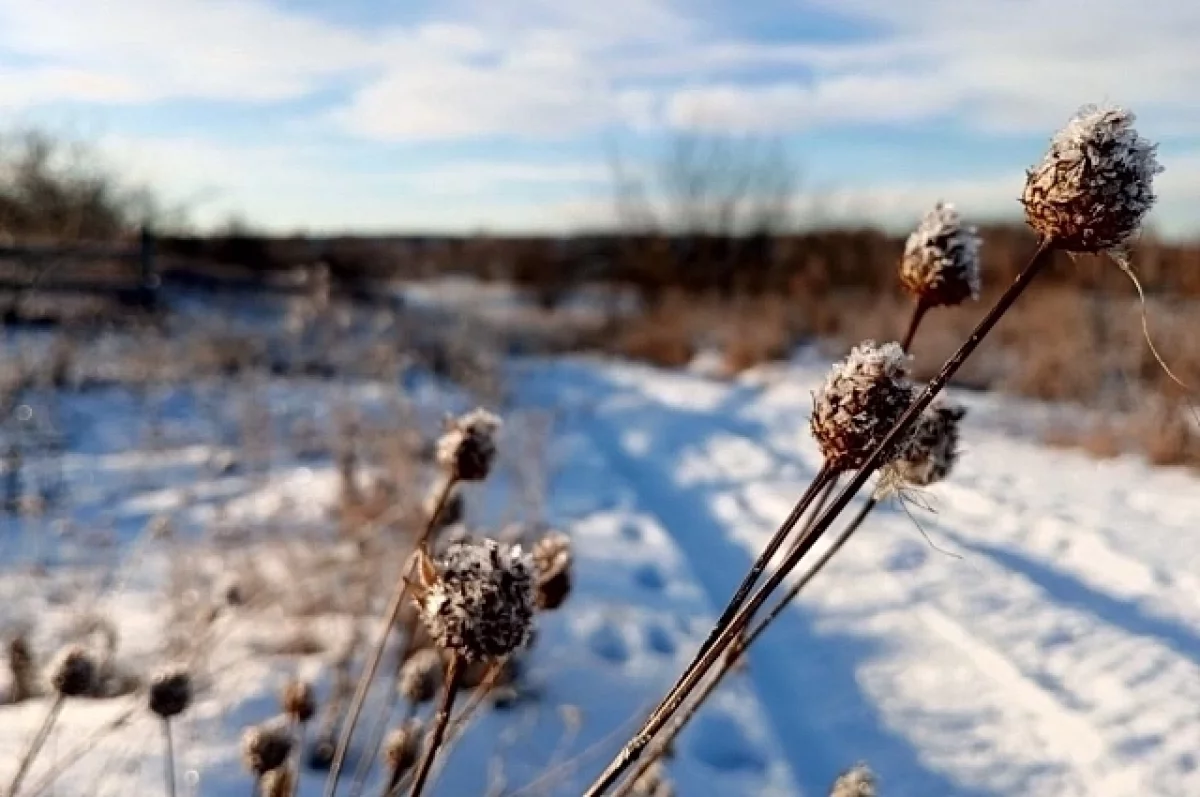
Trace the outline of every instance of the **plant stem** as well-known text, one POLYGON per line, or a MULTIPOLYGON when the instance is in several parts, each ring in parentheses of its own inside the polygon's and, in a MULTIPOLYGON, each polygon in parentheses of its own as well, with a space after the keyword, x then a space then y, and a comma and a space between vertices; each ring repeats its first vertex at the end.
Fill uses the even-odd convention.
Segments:
POLYGON ((447 669, 442 697, 427 744, 423 752, 408 797, 419 797, 423 791, 431 768, 445 733, 458 689, 463 662, 462 657, 456 653, 452 657, 447 669))
MULTIPOLYGON (((334 756, 324 793, 325 797, 334 797, 347 752, 365 700, 383 655, 390 632, 398 617, 408 592, 409 581, 413 576, 412 568, 416 561, 412 558, 407 571, 398 581, 385 616, 385 621, 367 666, 360 677, 334 756)), ((416 549, 425 552, 436 521, 443 510, 455 484, 454 478, 445 477, 416 549)))
POLYGON ((918 419, 921 413, 933 400, 1038 274, 1050 263, 1054 249, 1050 241, 1043 239, 1030 261, 996 303, 869 456, 812 527, 789 554, 782 566, 774 571, 763 585, 721 632, 717 641, 697 657, 641 731, 622 749, 585 793, 583 797, 597 797, 607 791, 627 768, 637 761, 654 735, 661 730, 701 679, 753 614, 782 582, 846 507, 870 477, 884 462, 885 456, 918 419))
POLYGON ((21 785, 49 736, 64 704, 65 698, 61 693, 57 693, 40 727, 26 752, 23 756, 7 791, 8 797, 16 797, 21 785))
POLYGON ((166 790, 168 797, 175 797, 176 793, 174 748, 170 720, 169 718, 163 718, 162 723, 165 746, 165 768, 164 773, 166 790))
POLYGON ((908 329, 901 343, 902 348, 907 352, 911 350, 912 343, 924 317, 930 308, 928 304, 922 299, 918 299, 913 312, 908 329))

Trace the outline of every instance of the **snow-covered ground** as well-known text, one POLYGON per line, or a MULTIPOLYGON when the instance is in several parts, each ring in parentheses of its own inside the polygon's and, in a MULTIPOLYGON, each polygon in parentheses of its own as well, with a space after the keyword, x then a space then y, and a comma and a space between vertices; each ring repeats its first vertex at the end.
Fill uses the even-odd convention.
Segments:
MULTIPOLYGON (((966 396, 965 455, 951 480, 920 497, 921 505, 883 507, 752 651, 747 671, 732 677, 684 734, 668 769, 679 795, 824 795, 838 772, 863 759, 879 773, 884 795, 1184 796, 1200 795, 1200 544, 1192 535, 1200 512, 1200 480, 1181 471, 1155 470, 1132 458, 1100 462, 1038 445, 1023 407, 994 396, 966 396)), ((507 370, 510 405, 499 408, 519 430, 526 419, 549 419, 543 520, 570 533, 576 548, 576 587, 564 609, 544 616, 524 680, 527 698, 505 710, 486 711, 455 746, 434 789, 438 795, 579 794, 688 660, 753 558, 820 464, 806 427, 811 395, 828 363, 809 358, 726 382, 597 359, 514 360, 507 370)), ((163 590, 181 561, 202 571, 214 542, 201 528, 270 525, 303 546, 326 545, 337 478, 329 460, 277 455, 262 474, 219 467, 235 412, 212 395, 172 389, 155 399, 161 430, 151 449, 138 432, 146 406, 123 390, 55 397, 55 416, 67 432, 60 473, 69 500, 56 516, 8 521, 0 530, 0 631, 30 626, 39 648, 51 650, 80 613, 104 614, 119 628, 124 666, 144 671, 158 664, 170 612, 163 590), (166 540, 150 530, 165 512, 181 533, 166 540)), ((197 704, 179 723, 176 738, 183 793, 219 797, 248 793, 236 742, 243 727, 273 715, 278 687, 294 671, 327 685, 328 652, 296 657, 262 654, 264 640, 295 625, 287 616, 265 616, 227 626, 197 704)), ((35 785, 49 767, 71 764, 54 788, 57 795, 162 794, 159 728, 141 712, 84 756, 76 753, 90 732, 134 703, 119 699, 69 702, 30 783, 35 785)), ((297 415, 330 401, 385 412, 391 386, 267 380, 260 399, 275 417, 297 415)), ((0 790, 47 706, 35 700, 0 708, 0 790)), ((501 523, 519 456, 509 449, 498 479, 469 497, 478 520, 501 523)), ((412 399, 433 418, 447 396, 420 382, 412 399)), ((308 627, 336 649, 346 626, 330 615, 308 627)), ((324 776, 306 772, 299 794, 320 795, 324 776)))

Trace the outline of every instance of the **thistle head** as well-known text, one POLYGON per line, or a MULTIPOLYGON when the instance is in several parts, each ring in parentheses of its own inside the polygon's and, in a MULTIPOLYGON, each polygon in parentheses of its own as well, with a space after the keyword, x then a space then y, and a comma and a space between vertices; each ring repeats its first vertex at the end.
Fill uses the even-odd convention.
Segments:
POLYGON ((64 697, 76 697, 90 693, 96 685, 98 668, 93 654, 80 645, 70 645, 58 653, 50 668, 50 683, 55 692, 64 697))
MULTIPOLYGON (((914 389, 907 380, 908 357, 897 343, 879 345, 872 341, 866 341, 854 348, 846 359, 834 366, 821 389, 815 395, 810 427, 824 455, 826 466, 839 472, 860 467, 910 405, 914 396, 914 389)), ((897 441, 896 452, 903 450, 903 444, 897 441)))
POLYGON ((925 215, 915 231, 907 239, 900 268, 900 281, 903 288, 927 306, 951 306, 979 297, 981 279, 979 253, 981 242, 973 227, 964 226, 954 205, 939 203, 925 215))
POLYGON ((959 455, 960 424, 966 413, 966 409, 959 405, 948 403, 939 403, 926 409, 915 424, 907 445, 900 455, 885 467, 885 476, 901 484, 918 487, 925 487, 944 480, 950 473, 959 455))
POLYGON ((422 556, 418 570, 419 580, 413 587, 421 617, 431 637, 439 647, 463 657, 468 661, 487 661, 507 655, 522 647, 528 639, 532 626, 534 604, 532 563, 519 547, 502 547, 492 539, 452 544, 437 560, 422 556))
POLYGON ((280 703, 284 714, 298 723, 306 723, 314 716, 316 708, 313 690, 309 682, 298 680, 289 680, 285 685, 280 696, 280 703))
POLYGON ((1156 158, 1157 145, 1141 137, 1133 126, 1135 115, 1119 106, 1083 106, 1053 138, 1048 151, 1041 162, 1029 170, 1022 198, 1027 221, 1039 235, 1066 251, 1092 253, 1123 247, 1138 230, 1155 201, 1152 180, 1162 169, 1156 158))
POLYGON ((422 727, 420 721, 415 719, 409 719, 389 733, 385 739, 383 746, 383 758, 394 778, 403 774, 410 769, 417 761, 420 754, 422 738, 422 727))
POLYGON ((443 675, 442 657, 435 649, 425 648, 415 652, 403 665, 400 671, 398 687, 400 693, 411 705, 416 706, 433 700, 441 683, 443 675))
POLYGON ((865 763, 858 763, 837 778, 831 788, 829 797, 877 797, 877 777, 865 763))
POLYGON ((278 722, 272 722, 250 727, 244 731, 241 742, 244 766, 256 776, 261 777, 283 766, 290 755, 292 744, 292 737, 287 728, 278 722))
POLYGON ((532 557, 535 574, 535 598, 538 609, 551 610, 560 607, 571 591, 571 576, 572 554, 570 538, 559 532, 550 532, 544 536, 533 546, 532 557))
POLYGON ((171 666, 159 671, 152 677, 148 691, 148 707, 152 712, 165 720, 183 713, 191 704, 193 693, 193 685, 190 673, 184 666, 171 666))
POLYGON ((438 441, 436 449, 436 460, 448 477, 455 481, 480 481, 486 479, 492 466, 496 453, 495 437, 502 423, 499 417, 483 409, 476 409, 457 418, 447 418, 446 430, 438 441))

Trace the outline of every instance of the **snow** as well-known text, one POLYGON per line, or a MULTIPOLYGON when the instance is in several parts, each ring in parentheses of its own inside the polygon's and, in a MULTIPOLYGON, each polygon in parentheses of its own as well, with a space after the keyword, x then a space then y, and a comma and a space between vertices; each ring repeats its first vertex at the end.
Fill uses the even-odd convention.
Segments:
MULTIPOLYGON (((1178 796, 1200 794, 1200 576, 1194 574, 1199 481, 1184 471, 1151 468, 1133 457, 1100 462, 1038 445, 1025 404, 964 393, 963 454, 950 480, 918 495, 920 505, 886 504, 752 650, 747 671, 731 676, 680 739, 667 771, 681 795, 825 795, 838 774, 865 760, 885 795, 1178 796)), ((830 363, 809 357, 729 381, 590 358, 512 360, 496 475, 467 494, 471 513, 500 524, 518 465, 505 437, 532 417, 550 419, 544 521, 570 535, 576 574, 564 608, 541 616, 520 702, 480 714, 440 768, 434 794, 479 794, 579 794, 684 666, 763 544, 821 464, 807 427, 812 398, 830 363)), ((80 614, 109 616, 119 630, 121 665, 147 674, 161 665, 173 604, 162 597, 181 571, 208 585, 230 550, 300 579, 280 550, 350 555, 329 539, 327 513, 338 491, 332 462, 278 451, 258 470, 240 459, 232 434, 239 399, 211 385, 161 388, 147 399, 120 388, 31 398, 35 412, 52 405, 65 440, 60 474, 70 502, 47 517, 6 519, 0 527, 0 632, 29 626, 37 651, 54 650, 80 614), (164 432, 150 442, 141 434, 149 405, 164 432), (172 535, 152 533, 161 513, 171 516, 172 535), (222 453, 235 456, 235 468, 213 467, 222 453), (262 527, 273 532, 243 539, 238 530, 262 527)), ((181 793, 219 797, 248 793, 237 744, 243 729, 277 713, 277 690, 293 674, 316 679, 318 700, 329 692, 326 663, 350 633, 345 620, 330 612, 304 621, 274 612, 218 621, 194 705, 175 725, 181 793), (293 657, 266 653, 300 629, 327 640, 327 652, 293 657)), ((51 765, 69 762, 55 795, 162 794, 160 728, 143 709, 84 756, 77 749, 95 730, 138 703, 118 698, 70 701, 28 783, 37 784, 51 765)), ((331 402, 385 413, 393 387, 367 382, 265 379, 256 389, 279 425, 331 402)), ((4 781, 48 706, 42 699, 0 708, 0 781, 4 781)), ((410 395, 433 435, 442 412, 465 409, 462 396, 418 381, 410 395)), ((324 776, 305 772, 299 794, 319 795, 324 776)))

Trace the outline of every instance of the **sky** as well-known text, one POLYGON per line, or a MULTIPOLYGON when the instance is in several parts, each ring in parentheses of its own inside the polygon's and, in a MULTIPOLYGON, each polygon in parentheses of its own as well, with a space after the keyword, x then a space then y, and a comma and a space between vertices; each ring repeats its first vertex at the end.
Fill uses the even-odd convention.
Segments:
POLYGON ((1150 226, 1167 236, 1200 235, 1200 3, 1187 0, 578 0, 0 0, 0 128, 40 127, 92 143, 122 173, 151 185, 204 226, 238 215, 259 228, 283 232, 381 231, 568 232, 613 222, 613 163, 651 183, 670 141, 689 135, 751 136, 780 142, 798 176, 795 208, 800 221, 865 223, 904 229, 937 200, 951 201, 972 219, 1019 218, 1024 169, 1037 161, 1054 131, 1085 103, 1118 103, 1137 112, 1141 133, 1160 143, 1159 203, 1150 226))

